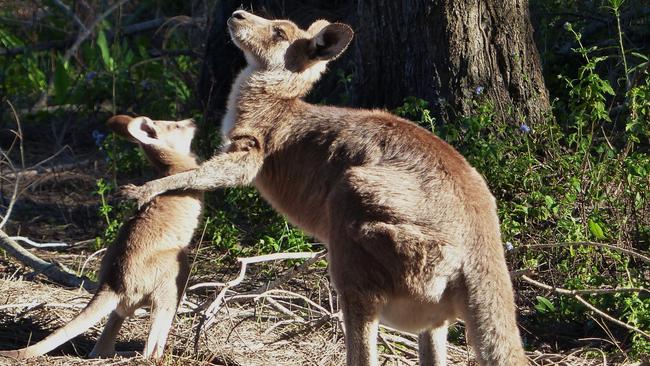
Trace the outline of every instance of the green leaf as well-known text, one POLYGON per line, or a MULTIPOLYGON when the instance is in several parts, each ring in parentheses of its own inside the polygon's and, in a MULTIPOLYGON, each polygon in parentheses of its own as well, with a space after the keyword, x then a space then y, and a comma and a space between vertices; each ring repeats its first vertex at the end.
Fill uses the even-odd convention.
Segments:
POLYGON ((97 38, 97 44, 100 50, 101 56, 104 63, 108 71, 113 71, 114 61, 110 54, 110 50, 108 44, 104 31, 99 31, 97 38))
POLYGON ((555 203, 554 199, 550 196, 545 194, 544 199, 546 207, 551 208, 555 203))
POLYGON ((67 66, 67 62, 63 62, 62 58, 57 58, 53 80, 54 88, 54 104, 60 104, 64 103, 66 99, 70 94, 71 78, 68 73, 67 66))
POLYGON ((554 312, 555 311, 555 307, 551 301, 546 298, 542 296, 536 296, 536 298, 538 302, 535 306, 535 309, 542 313, 554 312))
POLYGON ((588 226, 591 233, 596 239, 604 239, 605 237, 601 226, 596 222, 590 219, 588 222, 588 226))

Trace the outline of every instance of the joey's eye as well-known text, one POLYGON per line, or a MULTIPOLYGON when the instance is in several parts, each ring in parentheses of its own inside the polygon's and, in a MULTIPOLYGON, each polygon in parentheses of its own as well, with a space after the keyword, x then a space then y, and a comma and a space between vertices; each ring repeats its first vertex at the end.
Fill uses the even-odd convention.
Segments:
POLYGON ((278 40, 288 40, 286 33, 282 28, 278 27, 274 27, 273 30, 273 36, 278 40))

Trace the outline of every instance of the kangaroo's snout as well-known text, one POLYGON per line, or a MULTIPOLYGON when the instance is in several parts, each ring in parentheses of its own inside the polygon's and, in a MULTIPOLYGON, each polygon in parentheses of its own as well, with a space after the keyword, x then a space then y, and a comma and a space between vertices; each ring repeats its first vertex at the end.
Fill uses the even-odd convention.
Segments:
POLYGON ((232 13, 231 19, 236 20, 244 20, 246 17, 246 12, 242 10, 238 10, 232 13))

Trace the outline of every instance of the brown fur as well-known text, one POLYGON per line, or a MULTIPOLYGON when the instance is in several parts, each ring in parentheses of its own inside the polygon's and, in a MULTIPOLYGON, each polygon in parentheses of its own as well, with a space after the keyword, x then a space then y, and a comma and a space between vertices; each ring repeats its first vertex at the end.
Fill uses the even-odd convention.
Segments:
POLYGON ((377 365, 376 335, 379 320, 401 329, 419 333, 421 365, 445 365, 447 324, 458 316, 464 319, 480 365, 526 365, 516 322, 512 288, 502 248, 495 201, 481 176, 451 146, 417 125, 383 111, 340 108, 307 104, 302 100, 325 69, 326 62, 336 57, 346 48, 352 37, 349 26, 319 21, 305 31, 286 21, 271 21, 237 10, 228 22, 232 39, 245 54, 249 64, 233 85, 223 126, 228 143, 224 153, 216 155, 196 170, 150 182, 141 187, 127 187, 125 192, 143 203, 160 193, 172 189, 213 189, 226 186, 253 183, 267 200, 290 221, 328 244, 331 277, 342 301, 346 332, 348 365, 377 365), (279 37, 277 26, 285 31, 279 37))
MULTIPOLYGON (((0 355, 21 359, 39 356, 46 353, 83 332, 106 316, 110 314, 104 330, 89 357, 109 357, 115 354, 115 339, 124 320, 140 307, 151 306, 152 310, 150 334, 143 352, 144 357, 161 357, 169 330, 179 302, 184 291, 190 268, 186 252, 201 215, 202 207, 202 193, 195 191, 165 193, 156 198, 124 224, 115 241, 108 249, 101 263, 98 290, 85 309, 67 324, 36 344, 14 351, 3 351, 0 355)), ((152 121, 145 117, 114 116, 108 121, 108 125, 117 133, 139 143, 147 157, 163 176, 194 169, 198 166, 189 149, 195 128, 191 121, 170 122, 162 121, 152 121)))

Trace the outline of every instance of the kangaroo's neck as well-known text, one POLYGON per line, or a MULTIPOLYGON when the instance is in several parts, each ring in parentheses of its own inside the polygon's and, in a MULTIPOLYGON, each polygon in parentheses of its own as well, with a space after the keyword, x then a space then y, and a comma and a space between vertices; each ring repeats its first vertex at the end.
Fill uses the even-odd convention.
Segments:
POLYGON ((177 155, 179 156, 174 156, 172 161, 170 161, 165 170, 163 170, 161 175, 165 176, 172 175, 183 172, 195 169, 199 166, 196 160, 196 157, 192 155, 188 156, 182 155, 177 155))
POLYGON ((301 98, 310 91, 318 75, 292 73, 280 70, 261 70, 249 64, 236 78, 228 98, 226 113, 222 122, 222 135, 227 139, 231 130, 236 127, 240 130, 254 129, 262 134, 267 133, 281 122, 289 120, 295 110, 295 105, 302 102, 301 98))

